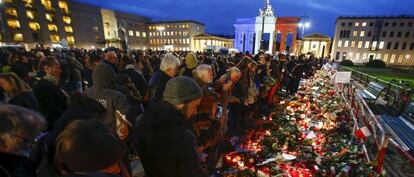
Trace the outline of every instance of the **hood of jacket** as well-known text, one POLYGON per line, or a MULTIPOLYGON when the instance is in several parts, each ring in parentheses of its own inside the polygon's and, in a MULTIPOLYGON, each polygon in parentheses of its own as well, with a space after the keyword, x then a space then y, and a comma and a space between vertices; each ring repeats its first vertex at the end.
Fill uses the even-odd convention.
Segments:
POLYGON ((98 65, 94 69, 92 77, 94 85, 97 88, 115 88, 116 80, 116 76, 115 72, 112 67, 108 64, 104 63, 102 63, 98 65))
POLYGON ((198 63, 196 55, 193 53, 188 53, 185 58, 186 66, 189 69, 194 69, 197 65, 198 63))

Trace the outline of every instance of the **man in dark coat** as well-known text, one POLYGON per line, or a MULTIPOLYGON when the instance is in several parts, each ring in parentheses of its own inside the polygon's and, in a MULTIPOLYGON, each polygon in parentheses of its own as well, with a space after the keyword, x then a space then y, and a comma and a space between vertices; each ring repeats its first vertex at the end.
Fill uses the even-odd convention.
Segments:
POLYGON ((48 130, 52 129, 54 124, 59 117, 63 114, 67 107, 67 100, 68 96, 62 89, 58 87, 59 83, 59 79, 62 72, 59 62, 53 57, 48 57, 40 62, 40 69, 46 74, 41 80, 36 83, 33 89, 33 92, 38 102, 39 110, 45 117, 48 122, 48 130))
POLYGON ((172 78, 176 76, 178 73, 179 68, 180 64, 180 60, 172 54, 166 54, 162 60, 160 66, 159 70, 157 71, 151 79, 149 83, 149 87, 145 100, 149 102, 152 101, 160 101, 162 98, 166 83, 172 78))
POLYGON ((148 85, 142 73, 132 64, 127 64, 125 70, 122 72, 125 74, 130 78, 132 82, 139 91, 142 97, 144 97, 148 89, 148 85))
POLYGON ((129 124, 132 125, 138 115, 142 113, 138 108, 130 104, 124 94, 117 90, 116 75, 111 65, 106 63, 102 63, 97 65, 93 73, 93 78, 94 86, 85 91, 86 95, 97 100, 104 105, 107 110, 107 112, 104 119, 104 123, 108 126, 116 130, 117 121, 124 121, 129 124), (117 115, 123 118, 123 120, 117 120, 117 115))
POLYGON ((142 117, 135 124, 133 132, 133 141, 137 145, 136 149, 141 159, 145 172, 148 177, 203 177, 207 176, 206 172, 196 151, 196 144, 194 135, 188 121, 197 113, 197 107, 202 96, 202 91, 195 81, 187 77, 177 77, 167 82, 166 88, 163 94, 165 101, 153 101, 146 110, 142 117))

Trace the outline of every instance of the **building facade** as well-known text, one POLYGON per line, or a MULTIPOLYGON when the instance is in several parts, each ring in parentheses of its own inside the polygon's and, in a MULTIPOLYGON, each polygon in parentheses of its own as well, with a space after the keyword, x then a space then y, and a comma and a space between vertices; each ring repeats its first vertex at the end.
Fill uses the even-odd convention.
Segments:
POLYGON ((73 9, 75 27, 81 34, 75 36, 75 38, 79 38, 76 44, 77 47, 85 48, 89 49, 97 47, 115 47, 125 49, 145 49, 148 44, 147 29, 147 25, 150 21, 150 19, 146 17, 112 10, 108 9, 104 9, 99 7, 76 2, 72 2, 71 5, 73 9))
POLYGON ((205 33, 205 24, 195 21, 189 20, 187 21, 173 21, 155 22, 148 24, 149 42, 149 48, 153 50, 161 50, 182 51, 194 51, 195 49, 194 36, 205 33))
POLYGON ((69 1, 70 8, 72 13, 73 25, 74 35, 76 43, 76 47, 88 49, 99 48, 105 47, 105 40, 102 15, 101 14, 101 8, 99 7, 73 1, 69 1))
POLYGON ((1 10, 1 42, 12 44, 19 44, 23 43, 26 47, 26 48, 33 47, 37 44, 44 45, 73 45, 75 44, 74 29, 73 31, 71 12, 67 0, 4 0, 0 8, 1 10))
POLYGON ((224 48, 232 48, 233 46, 233 39, 230 39, 222 37, 212 35, 204 33, 205 34, 201 34, 194 36, 194 52, 203 52, 208 49, 217 52, 221 49, 224 48))
POLYGON ((379 59, 384 61, 387 65, 398 66, 414 66, 414 16, 362 16, 358 17, 339 17, 336 22, 336 27, 331 56, 338 61, 349 59, 356 63, 364 63, 374 59, 379 59))
POLYGON ((329 36, 323 35, 319 33, 312 33, 314 34, 307 35, 302 38, 303 39, 297 40, 298 49, 296 53, 295 52, 296 55, 310 53, 315 55, 315 57, 320 57, 329 58, 331 45, 331 39, 329 36))

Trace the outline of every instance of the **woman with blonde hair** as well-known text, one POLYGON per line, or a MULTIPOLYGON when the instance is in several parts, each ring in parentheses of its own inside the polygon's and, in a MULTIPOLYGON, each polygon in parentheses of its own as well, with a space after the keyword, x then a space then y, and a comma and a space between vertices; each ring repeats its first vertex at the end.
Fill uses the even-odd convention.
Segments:
POLYGON ((23 107, 34 110, 37 110, 38 107, 37 102, 32 92, 32 90, 28 84, 26 83, 21 79, 14 73, 4 73, 0 74, 0 87, 4 90, 6 98, 5 101, 7 103, 23 107))

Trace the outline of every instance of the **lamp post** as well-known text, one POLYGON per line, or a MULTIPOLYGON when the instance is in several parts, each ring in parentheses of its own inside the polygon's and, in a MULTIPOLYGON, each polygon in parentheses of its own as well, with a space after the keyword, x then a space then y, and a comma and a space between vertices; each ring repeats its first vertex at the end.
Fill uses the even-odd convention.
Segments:
POLYGON ((161 50, 163 50, 164 46, 163 36, 162 38, 163 34, 164 29, 165 31, 165 27, 163 26, 159 26, 157 27, 156 28, 158 32, 159 30, 160 34, 160 38, 162 47, 161 50))
POLYGON ((306 16, 302 16, 301 18, 301 22, 297 25, 302 28, 301 35, 302 39, 303 38, 305 30, 305 28, 310 28, 311 25, 309 21, 308 20, 309 17, 305 15, 306 16))

